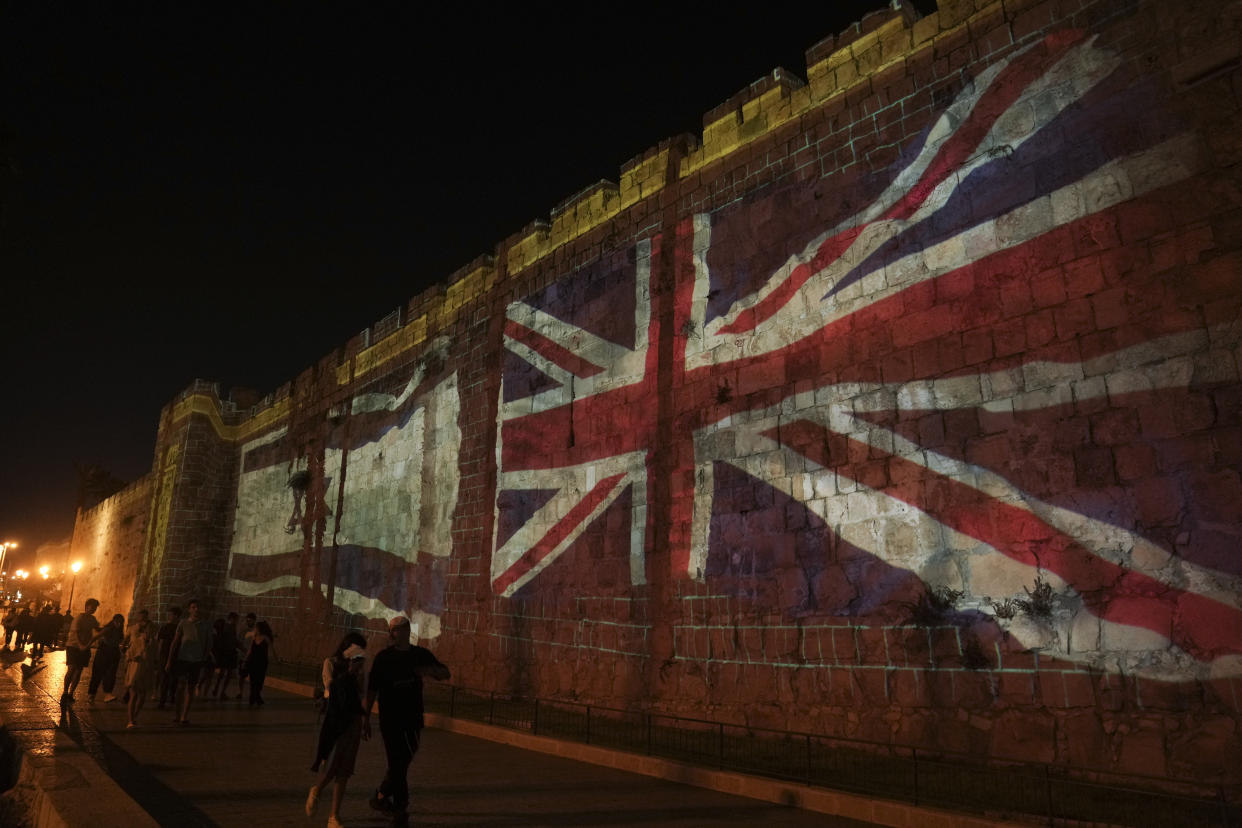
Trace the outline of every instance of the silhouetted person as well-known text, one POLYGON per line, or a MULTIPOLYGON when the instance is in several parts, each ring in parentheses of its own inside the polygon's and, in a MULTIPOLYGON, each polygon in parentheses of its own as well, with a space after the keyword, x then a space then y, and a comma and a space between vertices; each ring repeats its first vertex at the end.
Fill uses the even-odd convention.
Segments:
POLYGON ((250 679, 251 685, 249 701, 250 706, 263 706, 262 691, 270 660, 274 635, 270 625, 265 621, 258 621, 248 651, 242 663, 250 679))
POLYGON ((215 639, 213 647, 215 667, 216 672, 214 686, 211 690, 210 695, 221 700, 227 699, 227 688, 239 664, 238 649, 238 636, 237 632, 238 614, 231 611, 226 619, 217 619, 215 626, 215 639))
POLYGON ((22 607, 17 618, 17 634, 16 649, 23 650, 32 636, 34 616, 31 611, 31 607, 29 604, 22 607))
POLYGON ((115 701, 114 688, 121 657, 121 646, 124 635, 124 616, 116 613, 107 625, 102 628, 92 668, 92 673, 88 690, 88 700, 94 703, 98 689, 102 686, 105 693, 104 702, 115 701))
POLYGON ((3 619, 0 623, 3 625, 5 634, 3 650, 9 651, 17 633, 17 624, 18 612, 15 606, 10 605, 4 610, 3 619))
POLYGON ((31 657, 36 660, 42 657, 47 649, 51 649, 55 644, 56 635, 61 622, 61 616, 54 612, 51 604, 46 604, 33 623, 33 634, 34 646, 31 657))
POLYGON ((158 694, 157 709, 163 709, 166 703, 175 703, 176 683, 166 665, 170 659, 171 648, 182 615, 180 607, 173 605, 166 610, 166 621, 159 629, 156 635, 158 653, 156 664, 156 690, 158 694))
POLYGON ((386 753, 387 767, 385 776, 370 802, 373 808, 392 814, 400 821, 404 819, 409 801, 407 774, 409 765, 418 749, 424 721, 423 696, 423 676, 445 681, 450 678, 450 671, 428 649, 410 644, 411 627, 409 620, 401 616, 391 619, 389 627, 390 644, 376 656, 372 665, 367 689, 363 730, 364 737, 370 734, 370 714, 377 698, 379 702, 380 728, 386 753))
MULTIPOLYGON (((238 643, 238 652, 239 660, 243 660, 250 647, 251 642, 255 634, 257 619, 256 613, 251 612, 246 614, 244 621, 245 627, 241 632, 238 643)), ((243 696, 244 686, 248 676, 245 664, 240 662, 238 670, 238 691, 235 698, 240 700, 243 696)))

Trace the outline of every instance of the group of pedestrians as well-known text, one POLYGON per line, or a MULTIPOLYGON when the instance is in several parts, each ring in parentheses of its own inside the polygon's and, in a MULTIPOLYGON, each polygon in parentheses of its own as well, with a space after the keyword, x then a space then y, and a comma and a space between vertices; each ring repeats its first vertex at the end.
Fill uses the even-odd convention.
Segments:
MULTIPOLYGON (((91 703, 102 688, 106 701, 114 701, 118 669, 122 664, 129 728, 137 727, 139 715, 150 697, 156 696, 158 709, 172 704, 176 724, 186 726, 194 699, 226 700, 234 672, 238 679, 236 699, 242 698, 244 682, 250 681, 250 706, 263 706, 262 693, 275 637, 269 624, 249 612, 239 632, 236 612, 212 623, 202 617, 198 600, 187 601, 185 617, 179 606, 168 607, 165 624, 157 627, 146 610, 139 610, 126 630, 124 616, 117 614, 104 626, 95 617, 101 602, 91 597, 68 627, 62 708, 71 707, 84 668, 91 662, 90 648, 96 648, 88 692, 91 703)), ((388 646, 375 655, 367 671, 367 640, 359 631, 348 632, 322 666, 324 694, 323 716, 311 768, 318 776, 308 793, 304 812, 313 817, 322 795, 331 788, 330 828, 340 828, 340 810, 362 741, 371 738, 371 716, 377 705, 387 771, 369 801, 371 806, 403 823, 409 802, 408 768, 418 749, 423 725, 423 679, 448 680, 451 672, 428 649, 411 644, 410 620, 399 615, 388 624, 388 646)))
POLYGON ((149 697, 156 696, 158 710, 172 704, 175 723, 187 727, 193 699, 209 697, 224 701, 234 672, 238 673, 238 700, 242 697, 243 683, 250 680, 250 706, 263 706, 262 694, 274 637, 270 626, 250 612, 246 617, 246 631, 238 633, 236 612, 212 624, 201 617, 199 601, 192 599, 187 603, 185 619, 179 606, 168 607, 165 624, 157 628, 146 609, 139 610, 126 631, 124 615, 116 614, 104 626, 95 618, 100 602, 91 597, 69 625, 66 644, 66 671, 61 699, 61 707, 72 707, 84 667, 92 666, 87 698, 94 703, 100 688, 105 692, 104 702, 116 701, 115 685, 121 663, 126 666, 123 676, 130 729, 138 726, 138 716, 149 697), (93 665, 90 651, 95 648, 93 665))
POLYGON ((11 604, 0 613, 0 623, 4 628, 4 651, 23 651, 27 645, 31 645, 33 655, 36 661, 43 656, 46 650, 54 649, 60 642, 69 622, 69 612, 61 616, 58 605, 50 602, 37 609, 33 601, 23 605, 11 604))

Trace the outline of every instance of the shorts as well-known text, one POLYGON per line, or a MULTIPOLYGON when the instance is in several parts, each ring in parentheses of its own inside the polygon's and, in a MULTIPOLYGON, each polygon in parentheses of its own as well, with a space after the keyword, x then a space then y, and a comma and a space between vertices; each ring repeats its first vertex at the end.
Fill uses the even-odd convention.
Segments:
POLYGON ((81 648, 74 646, 67 646, 65 651, 66 653, 66 665, 71 668, 75 667, 84 668, 88 666, 90 661, 90 650, 81 648))
POLYGON ((191 689, 197 685, 204 662, 196 661, 190 661, 174 660, 172 669, 171 676, 174 681, 178 681, 184 678, 191 689))

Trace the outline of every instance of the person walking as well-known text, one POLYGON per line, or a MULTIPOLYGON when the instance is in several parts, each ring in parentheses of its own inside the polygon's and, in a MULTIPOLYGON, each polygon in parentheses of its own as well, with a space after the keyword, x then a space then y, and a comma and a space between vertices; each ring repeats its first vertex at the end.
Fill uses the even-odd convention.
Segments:
POLYGON ((80 681, 82 670, 90 662, 90 648, 102 633, 98 620, 93 616, 99 605, 98 599, 90 598, 85 602, 84 612, 78 615, 71 624, 66 647, 66 659, 67 669, 65 675, 61 703, 62 707, 72 706, 74 694, 80 681))
POLYGON ((34 646, 32 650, 32 664, 44 656, 46 650, 50 649, 54 646, 56 633, 62 616, 53 612, 52 604, 46 604, 35 618, 32 625, 34 646))
POLYGON ((227 687, 236 671, 238 663, 238 637, 237 632, 238 614, 231 611, 226 619, 217 619, 215 626, 216 635, 213 649, 216 672, 214 686, 209 695, 222 701, 227 698, 227 687))
POLYGON ((88 699, 91 703, 95 702, 98 689, 102 686, 105 693, 104 702, 111 702, 117 700, 113 692, 121 656, 120 648, 124 637, 124 616, 116 613, 102 629, 92 667, 92 674, 88 689, 88 699))
POLYGON ((354 774, 357 753, 362 739, 364 670, 366 639, 359 633, 354 631, 346 634, 334 652, 323 664, 326 709, 317 744, 316 757, 311 769, 321 774, 309 791, 305 809, 307 816, 314 816, 321 795, 330 783, 334 786, 328 828, 341 828, 339 817, 349 778, 354 774))
POLYGON ((211 657, 212 631, 210 623, 199 617, 199 602, 193 599, 187 603, 188 617, 178 624, 165 668, 170 674, 177 696, 174 722, 187 727, 190 723, 188 716, 196 684, 201 674, 203 663, 211 657))
POLYGON ((250 706, 263 706, 262 691, 270 660, 274 635, 270 626, 266 621, 258 621, 248 650, 242 664, 250 680, 251 685, 249 700, 250 706))
POLYGON ((8 651, 12 649, 11 645, 13 642, 17 632, 17 619, 18 615, 16 607, 10 604, 5 610, 3 615, 3 619, 0 623, 4 628, 4 645, 3 650, 8 651))
POLYGON ((156 675, 157 709, 163 709, 167 703, 175 703, 175 694, 176 684, 171 673, 166 667, 170 657, 171 649, 181 617, 182 612, 180 606, 170 605, 166 611, 166 620, 156 633, 157 648, 156 675))
POLYGON ((377 699, 379 703, 380 730, 384 745, 387 764, 386 774, 370 801, 373 808, 393 815, 396 824, 405 822, 409 799, 407 775, 409 765, 418 749, 424 721, 423 696, 423 677, 444 681, 450 679, 450 671, 429 649, 410 644, 411 626, 407 618, 399 616, 389 621, 389 645, 376 656, 372 664, 367 686, 363 730, 364 739, 370 735, 370 715, 377 699))
POLYGON ((17 618, 17 632, 16 649, 20 651, 24 649, 32 634, 34 617, 31 610, 32 606, 30 603, 21 608, 17 618))
POLYGON ((139 610, 135 622, 131 625, 125 641, 125 660, 126 668, 124 678, 128 693, 128 717, 127 728, 137 728, 137 720, 148 695, 156 685, 156 662, 158 658, 158 648, 157 633, 146 610, 139 610))
POLYGON ((246 614, 244 621, 245 627, 240 634, 238 648, 239 663, 238 674, 238 691, 235 698, 239 700, 243 697, 244 686, 248 676, 244 662, 244 658, 249 649, 255 633, 257 618, 255 613, 251 612, 246 614))

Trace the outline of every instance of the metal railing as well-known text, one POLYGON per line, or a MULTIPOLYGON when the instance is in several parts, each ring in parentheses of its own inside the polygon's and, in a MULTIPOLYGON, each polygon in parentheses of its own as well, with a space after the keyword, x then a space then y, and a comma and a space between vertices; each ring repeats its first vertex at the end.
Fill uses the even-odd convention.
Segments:
MULTIPOLYGON (((425 708, 430 712, 552 738, 649 755, 700 766, 763 776, 880 798, 978 813, 988 816, 1020 815, 1044 818, 1048 824, 1081 823, 1146 826, 1242 826, 1242 810, 1222 788, 1168 779, 1012 761, 983 761, 970 755, 804 733, 743 726, 654 712, 629 711, 576 702, 524 697, 427 681, 424 691, 425 708)), ((318 665, 274 665, 271 674, 298 681, 316 682, 319 674, 318 665)))

